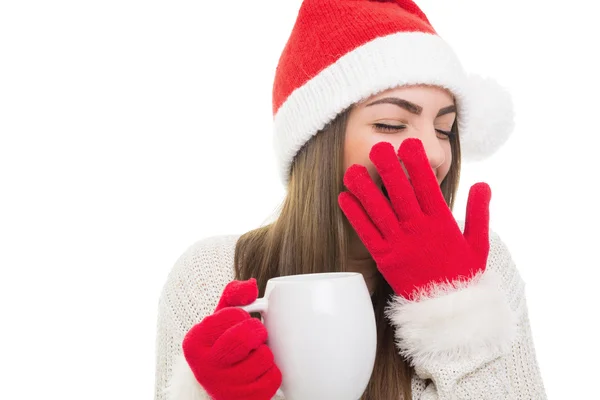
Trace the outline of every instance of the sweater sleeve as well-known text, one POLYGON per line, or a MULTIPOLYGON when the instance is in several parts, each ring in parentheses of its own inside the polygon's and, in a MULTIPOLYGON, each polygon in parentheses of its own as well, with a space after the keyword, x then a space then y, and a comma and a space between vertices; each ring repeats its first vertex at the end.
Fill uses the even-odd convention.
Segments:
POLYGON ((159 298, 156 343, 155 400, 210 400, 210 398, 196 380, 182 354, 182 340, 191 327, 213 312, 224 287, 234 278, 233 263, 236 236, 219 236, 199 241, 190 247, 179 257, 168 276, 159 298))
POLYGON ((525 399, 532 400, 547 399, 538 366, 530 329, 523 281, 518 272, 507 248, 496 233, 490 232, 490 251, 485 272, 467 281, 456 281, 434 286, 411 301, 396 296, 391 300, 387 314, 395 328, 398 349, 414 366, 416 375, 427 383, 425 390, 415 398, 420 400, 491 399, 525 399))

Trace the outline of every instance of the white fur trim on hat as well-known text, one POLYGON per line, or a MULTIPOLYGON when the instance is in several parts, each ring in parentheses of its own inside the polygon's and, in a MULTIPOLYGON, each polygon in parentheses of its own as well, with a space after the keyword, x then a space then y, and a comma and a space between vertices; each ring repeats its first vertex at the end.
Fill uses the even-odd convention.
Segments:
POLYGON ((503 143, 508 135, 507 129, 512 128, 512 123, 504 123, 504 118, 512 118, 506 106, 496 113, 497 106, 492 104, 492 95, 486 93, 481 83, 476 83, 468 77, 452 48, 440 36, 419 32, 400 32, 377 38, 345 54, 299 88, 295 89, 278 110, 274 117, 274 147, 282 183, 287 184, 291 164, 296 154, 307 141, 330 122, 341 112, 353 104, 385 90, 404 85, 426 84, 444 87, 455 95, 460 127, 467 135, 461 139, 465 159, 478 159, 483 154, 489 155, 499 143, 503 143), (470 157, 472 152, 479 153, 470 157))
POLYGON ((172 376, 165 391, 167 400, 211 400, 210 397, 198 382, 195 377, 183 355, 178 355, 173 364, 172 376))
POLYGON ((399 351, 416 365, 423 365, 435 360, 439 362, 452 362, 479 356, 508 352, 516 336, 517 324, 517 314, 511 309, 505 296, 501 290, 498 275, 491 271, 479 274, 470 281, 457 281, 450 283, 436 285, 417 295, 413 301, 395 295, 385 313, 394 326, 399 351))

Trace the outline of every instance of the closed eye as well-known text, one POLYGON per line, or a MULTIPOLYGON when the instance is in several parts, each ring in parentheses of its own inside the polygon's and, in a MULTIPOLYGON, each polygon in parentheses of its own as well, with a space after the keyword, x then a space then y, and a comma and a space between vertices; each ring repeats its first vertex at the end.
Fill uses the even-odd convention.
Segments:
POLYGON ((396 132, 406 128, 406 125, 392 125, 380 123, 376 123, 372 125, 376 128, 376 130, 384 132, 396 132))
POLYGON ((444 135, 444 138, 442 139, 446 140, 453 136, 455 134, 451 131, 446 131, 438 129, 436 129, 436 132, 441 134, 444 135))
MULTIPOLYGON (((372 124, 375 129, 381 132, 391 133, 392 132, 397 132, 402 130, 406 128, 406 125, 394 125, 379 123, 372 124)), ((440 129, 436 129, 436 132, 444 136, 442 139, 448 139, 455 134, 451 131, 445 131, 440 129)))

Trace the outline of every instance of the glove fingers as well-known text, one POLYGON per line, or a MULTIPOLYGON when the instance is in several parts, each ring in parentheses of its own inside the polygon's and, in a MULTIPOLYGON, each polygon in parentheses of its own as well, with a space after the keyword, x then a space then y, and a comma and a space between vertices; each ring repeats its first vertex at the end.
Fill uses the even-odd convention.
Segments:
POLYGON ((215 311, 218 311, 226 307, 236 307, 248 305, 256 300, 258 296, 258 289, 256 280, 253 278, 245 281, 234 280, 228 283, 223 292, 215 311))
POLYGON ((431 166, 422 143, 419 139, 413 138, 408 138, 402 142, 398 151, 398 155, 405 167, 409 175, 414 192, 423 213, 427 215, 433 215, 439 212, 447 210, 448 208, 440 188, 439 184, 431 166))
POLYGON ((239 399, 248 400, 269 400, 273 398, 280 387, 282 383, 282 376, 278 367, 273 364, 270 368, 251 383, 244 387, 246 395, 241 393, 239 399))
POLYGON ((375 183, 364 166, 355 164, 348 168, 344 176, 344 184, 360 203, 370 218, 384 237, 390 237, 399 231, 398 218, 389 202, 375 183))
POLYGON ((400 221, 405 221, 422 213, 416 198, 412 187, 404 171, 393 146, 387 142, 379 142, 372 147, 369 155, 370 159, 376 167, 386 189, 388 193, 390 201, 400 221))
POLYGON ((250 354, 247 358, 231 367, 219 370, 214 377, 214 382, 218 382, 220 387, 216 389, 223 394, 221 397, 239 400, 243 399, 252 400, 268 400, 272 398, 277 390, 281 385, 281 372, 275 364, 272 352, 267 345, 262 345, 250 354))
POLYGON ((252 351, 264 344, 267 340, 267 331, 263 324, 256 318, 249 318, 239 323, 225 331, 215 342, 211 350, 212 358, 217 365, 226 366, 232 365, 246 359, 252 351))
POLYGON ((264 374, 256 381, 249 386, 251 393, 256 394, 246 400, 265 400, 272 399, 275 395, 277 391, 281 386, 282 382, 282 376, 280 370, 275 366, 273 366, 264 374))
POLYGON ((383 237, 358 200, 354 195, 348 192, 341 192, 338 197, 338 203, 350 223, 365 246, 371 254, 377 254, 381 245, 384 241, 383 237))
POLYGON ((470 189, 467 204, 464 233, 464 237, 477 254, 482 255, 487 255, 489 251, 489 205, 491 197, 491 189, 486 183, 481 182, 473 185, 470 189))
POLYGON ((245 359, 227 369, 228 373, 232 375, 237 383, 249 384, 259 379, 272 368, 276 365, 274 360, 274 356, 270 348, 266 344, 262 344, 256 349, 251 352, 245 359))
POLYGON ((190 330, 184 339, 184 344, 191 346, 197 346, 212 347, 217 340, 231 327, 251 318, 248 313, 240 308, 232 307, 228 307, 206 317, 199 323, 190 330))

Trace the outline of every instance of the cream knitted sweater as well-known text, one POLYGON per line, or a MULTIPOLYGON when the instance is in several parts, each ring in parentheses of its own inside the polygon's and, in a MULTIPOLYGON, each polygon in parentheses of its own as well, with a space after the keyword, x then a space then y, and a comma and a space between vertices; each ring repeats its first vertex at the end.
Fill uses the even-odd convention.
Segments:
MULTIPOLYGON (((546 399, 545 393, 536 358, 530 330, 523 282, 504 243, 492 232, 490 236, 490 250, 486 272, 469 282, 443 285, 414 302, 407 302, 400 298, 391 301, 393 312, 389 315, 395 326, 399 351, 411 358, 416 372, 413 382, 413 399, 425 400, 476 399, 546 399)), ((213 311, 224 288, 234 277, 233 266, 234 250, 238 236, 220 236, 199 241, 187 249, 176 262, 165 284, 159 301, 156 349, 156 373, 155 400, 191 400, 210 399, 194 378, 181 353, 181 344, 184 336, 191 327, 213 311)))

